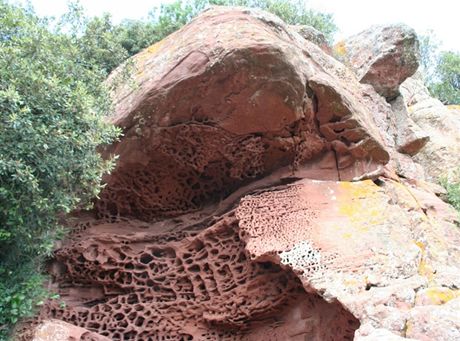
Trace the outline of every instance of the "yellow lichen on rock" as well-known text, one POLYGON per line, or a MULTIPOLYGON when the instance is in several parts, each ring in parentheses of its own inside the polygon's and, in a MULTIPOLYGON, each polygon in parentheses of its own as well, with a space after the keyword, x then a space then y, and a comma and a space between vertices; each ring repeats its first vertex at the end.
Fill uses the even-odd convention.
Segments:
POLYGON ((444 289, 446 290, 440 290, 436 288, 428 288, 426 292, 427 296, 432 300, 433 304, 443 304, 451 300, 460 296, 460 290, 453 290, 446 288, 444 289))
POLYGON ((429 282, 433 281, 433 269, 427 260, 426 251, 426 244, 420 241, 416 241, 415 244, 420 248, 421 252, 421 257, 418 269, 419 276, 420 275, 428 279, 429 282))
POLYGON ((460 297, 460 290, 455 290, 445 287, 432 287, 421 290, 417 293, 416 302, 417 305, 441 305, 446 303, 456 298, 460 297))
POLYGON ((335 55, 341 57, 345 56, 346 52, 345 41, 341 40, 343 41, 340 41, 335 45, 333 50, 335 55))
POLYGON ((369 227, 381 223, 384 219, 381 197, 379 194, 379 188, 370 180, 359 182, 340 182, 340 192, 338 197, 339 207, 339 213, 347 217, 352 224, 361 231, 367 231, 369 227), (364 198, 367 200, 362 200, 364 198))
POLYGON ((148 47, 139 53, 136 57, 136 61, 138 68, 138 76, 143 74, 144 65, 145 61, 149 59, 154 54, 164 45, 164 41, 165 39, 162 40, 148 47))

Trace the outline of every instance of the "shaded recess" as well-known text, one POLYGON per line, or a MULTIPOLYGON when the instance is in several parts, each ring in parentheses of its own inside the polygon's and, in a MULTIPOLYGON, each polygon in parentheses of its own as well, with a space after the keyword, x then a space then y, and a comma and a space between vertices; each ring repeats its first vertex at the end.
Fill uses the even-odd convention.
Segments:
POLYGON ((56 254, 55 260, 50 264, 50 271, 65 304, 51 303, 42 311, 42 316, 57 318, 105 336, 113 340, 352 340, 355 331, 359 326, 359 321, 338 303, 328 303, 315 294, 306 293, 296 275, 290 270, 271 262, 252 262, 239 235, 238 221, 231 212, 204 231, 185 231, 174 233, 158 234, 143 223, 123 222, 106 223, 100 221, 86 222, 72 238, 72 243, 63 246, 56 254))
POLYGON ((285 131, 278 134, 249 134, 240 136, 216 127, 191 123, 172 127, 155 129, 155 141, 139 148, 147 154, 143 159, 132 162, 122 162, 108 180, 108 185, 101 194, 101 199, 97 201, 96 206, 100 218, 111 217, 115 215, 133 217, 147 221, 155 221, 198 210, 208 203, 219 201, 230 194, 239 187, 280 167, 293 165, 318 155, 325 150, 325 140, 318 134, 312 116, 309 120, 303 119, 287 127, 285 131))

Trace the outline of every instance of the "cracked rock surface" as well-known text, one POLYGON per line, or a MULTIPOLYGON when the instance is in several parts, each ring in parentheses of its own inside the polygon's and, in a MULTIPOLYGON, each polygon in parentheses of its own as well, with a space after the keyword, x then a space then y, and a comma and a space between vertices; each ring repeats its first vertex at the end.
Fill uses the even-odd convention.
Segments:
POLYGON ((448 177, 453 181, 460 181, 460 175, 455 173, 460 163, 460 106, 445 106, 438 99, 431 97, 427 89, 422 80, 421 75, 418 73, 405 81, 401 86, 401 93, 407 108, 407 111, 412 120, 430 137, 430 142, 415 156, 415 160, 424 167, 428 179, 435 181, 442 176, 448 177))
POLYGON ((399 85, 406 79, 415 73, 419 65, 419 44, 417 36, 413 29, 403 24, 396 24, 394 25, 383 25, 371 27, 345 40, 343 45, 345 58, 350 66, 356 73, 359 79, 362 83, 371 84, 379 94, 389 100, 393 99, 399 95, 399 85))
POLYGON ((337 159, 339 178, 347 180, 373 170, 388 161, 389 156, 382 143, 369 108, 353 90, 361 91, 360 86, 352 73, 312 43, 304 39, 276 17, 262 12, 244 9, 234 10, 218 8, 205 12, 179 31, 145 50, 133 58, 136 69, 132 82, 123 83, 114 91, 115 111, 109 120, 124 129, 124 138, 105 152, 121 156, 117 168, 109 178, 97 206, 99 216, 124 215, 151 221, 197 210, 204 204, 220 199, 250 180, 268 174, 281 167, 296 167, 302 163, 320 156, 327 150, 334 151, 337 159), (337 80, 336 72, 342 72, 348 79, 347 83, 337 80))
POLYGON ((370 85, 360 83, 353 72, 271 14, 249 9, 216 7, 202 13, 182 29, 133 57, 134 68, 131 80, 117 84, 117 70, 108 81, 117 85, 114 89, 115 109, 109 120, 125 131, 122 140, 101 150, 104 155, 119 154, 115 170, 104 179, 106 185, 92 212, 75 212, 69 217, 70 235, 56 249, 47 269, 52 276, 51 288, 60 294, 60 300, 47 301, 40 314, 34 340, 271 340, 275 341, 326 340, 454 340, 460 328, 457 314, 460 283, 460 234, 456 212, 435 195, 440 188, 424 181, 424 169, 412 159, 428 141, 419 129, 415 135, 401 133, 399 126, 411 121, 407 113, 395 115, 394 107, 370 85))

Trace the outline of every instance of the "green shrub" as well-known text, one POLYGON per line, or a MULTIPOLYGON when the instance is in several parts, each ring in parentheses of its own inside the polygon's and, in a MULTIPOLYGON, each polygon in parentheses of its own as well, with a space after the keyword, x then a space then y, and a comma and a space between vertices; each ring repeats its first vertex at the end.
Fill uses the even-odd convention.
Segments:
POLYGON ((59 220, 72 210, 87 207, 100 189, 101 176, 111 168, 112 160, 102 160, 95 147, 112 142, 119 133, 117 129, 105 123, 103 118, 110 108, 110 100, 102 82, 107 75, 107 71, 123 60, 127 55, 116 57, 107 53, 112 37, 101 38, 97 25, 103 25, 96 21, 92 26, 82 26, 80 30, 69 30, 68 25, 75 24, 79 18, 75 10, 51 31, 48 20, 37 18, 31 10, 11 5, 1 0, 0 5, 0 339, 5 339, 12 325, 19 319, 32 313, 33 307, 43 299, 45 292, 42 287, 41 265, 52 249, 54 242, 62 233, 59 220), (106 64, 110 55, 111 65, 106 64))
POLYGON ((451 204, 459 213, 460 215, 460 182, 458 182, 450 181, 445 178, 441 180, 441 183, 445 188, 447 192, 446 198, 447 202, 451 204))

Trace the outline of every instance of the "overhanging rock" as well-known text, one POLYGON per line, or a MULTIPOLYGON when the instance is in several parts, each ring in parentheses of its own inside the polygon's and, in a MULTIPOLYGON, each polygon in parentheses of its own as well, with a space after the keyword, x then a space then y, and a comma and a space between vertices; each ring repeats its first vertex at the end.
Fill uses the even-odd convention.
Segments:
MULTIPOLYGON (((59 246, 49 264, 52 284, 61 298, 43 305, 42 319, 57 318, 78 327, 59 324, 77 339, 146 340, 371 340, 381 336, 396 340, 419 336, 425 326, 435 338, 451 340, 460 326, 453 313, 460 284, 460 231, 455 227, 456 213, 433 193, 436 189, 410 170, 415 165, 410 156, 397 152, 402 140, 390 104, 369 85, 359 83, 354 73, 272 15, 255 10, 219 7, 206 11, 177 32, 133 57, 134 72, 131 81, 119 83, 120 69, 107 82, 114 87, 115 111, 108 119, 123 129, 124 135, 118 143, 104 148, 104 155, 119 154, 115 170, 105 178, 106 185, 92 212, 75 212, 71 217, 72 233, 59 246), (447 331, 424 321, 428 310, 446 318, 447 331), (398 178, 404 167, 408 180, 398 178), (438 305, 433 311, 423 305, 438 305)), ((408 154, 419 151, 418 144, 408 154)))
POLYGON ((333 165, 337 178, 348 180, 374 171, 389 160, 389 155, 383 146, 379 132, 375 128, 371 109, 362 103, 360 85, 352 73, 313 44, 305 40, 276 17, 263 12, 245 9, 216 8, 205 12, 179 31, 133 57, 135 69, 132 82, 124 82, 114 90, 115 110, 109 121, 124 129, 124 137, 120 142, 108 148, 107 153, 120 155, 120 159, 103 192, 97 206, 101 216, 129 215, 148 220, 180 214, 198 209, 206 203, 227 195, 249 180, 262 177, 279 168, 290 167, 294 172, 310 160, 322 158, 331 150, 335 153, 333 165))

